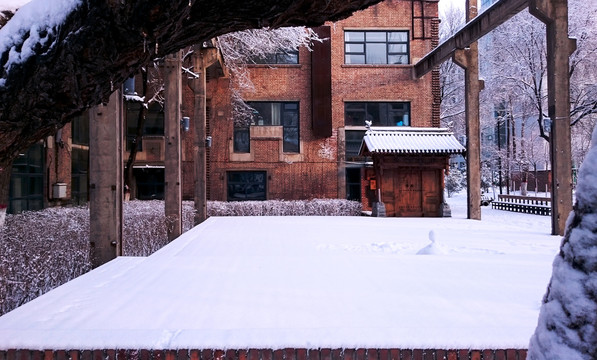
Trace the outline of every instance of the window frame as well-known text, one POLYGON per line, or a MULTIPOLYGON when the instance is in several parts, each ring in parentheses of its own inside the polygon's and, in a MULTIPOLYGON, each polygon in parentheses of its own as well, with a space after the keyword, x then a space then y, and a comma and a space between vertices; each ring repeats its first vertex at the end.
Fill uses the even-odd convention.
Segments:
MULTIPOLYGON (((162 105, 156 102, 154 102, 149 104, 145 114, 146 118, 142 137, 149 136, 164 136, 165 132, 165 118, 164 109, 162 105), (148 131, 150 125, 157 125, 158 126, 153 126, 151 131, 148 131)), ((135 138, 138 124, 138 118, 139 112, 144 104, 140 102, 126 102, 126 151, 131 151, 131 145, 135 138), (134 109, 133 107, 138 105, 139 109, 134 109)), ((142 138, 141 138, 137 147, 137 151, 143 151, 142 142, 142 138)))
MULTIPOLYGON (((235 170, 226 172, 226 195, 227 201, 262 201, 267 200, 268 178, 267 171, 259 170, 235 170), (239 191, 233 192, 231 194, 231 188, 234 187, 242 188, 244 186, 250 186, 250 188, 256 187, 260 191, 252 193, 261 193, 263 194, 256 197, 250 196, 243 198, 233 196, 233 194, 239 193, 239 191), (256 178, 261 175, 262 181, 260 182, 250 182, 245 179, 237 180, 231 179, 235 175, 242 177, 248 177, 252 176, 256 178)), ((245 195, 252 194, 245 191, 245 195)))
POLYGON ((345 126, 366 126, 365 121, 369 120, 372 121, 372 126, 411 126, 411 102, 407 101, 344 101, 344 118, 345 126), (390 119, 396 119, 392 114, 398 114, 401 112, 406 112, 406 122, 402 114, 404 123, 400 125, 396 123, 390 123, 390 119), (349 113, 353 113, 355 114, 363 112, 364 114, 362 122, 358 122, 358 120, 348 121, 349 113), (406 110, 396 109, 392 109, 390 105, 398 105, 405 106, 406 110), (356 108, 346 109, 350 106, 358 106, 362 105, 363 107, 362 111, 356 108), (380 110, 385 107, 386 112, 382 119, 380 110), (376 113, 380 115, 377 120, 369 115, 376 113), (378 107, 377 111, 374 111, 374 106, 378 107))
POLYGON ((344 30, 344 63, 347 65, 410 65, 410 35, 409 30, 344 30), (368 45, 373 45, 376 44, 385 44, 385 62, 371 62, 368 58, 368 45), (385 41, 382 41, 373 39, 369 40, 367 39, 368 35, 377 34, 381 34, 381 33, 385 34, 385 41), (405 36, 405 40, 399 41, 394 41, 390 39, 390 33, 402 33, 401 37, 405 36), (390 62, 390 56, 406 56, 406 62, 390 62), (391 51, 391 45, 406 46, 406 51, 391 51), (350 40, 348 35, 362 33, 362 40, 350 40), (357 47, 362 46, 362 51, 353 50, 349 50, 350 46, 357 47), (362 63, 361 61, 348 60, 352 57, 358 57, 363 57, 362 63))
MULTIPOLYGON (((246 104, 255 110, 249 126, 281 126, 283 129, 282 142, 283 140, 283 153, 300 153, 301 149, 300 142, 300 101, 247 101, 246 104), (270 118, 261 116, 266 114, 262 114, 254 106, 257 104, 270 105, 270 118), (275 115, 275 120, 271 113, 275 110, 280 112, 275 115), (294 140, 294 136, 289 140, 292 134, 296 134, 296 140, 294 140), (272 105, 279 105, 277 108, 272 105)), ((235 135, 237 130, 242 127, 235 127, 235 135)), ((236 139, 233 140, 236 144, 236 139)))
POLYGON ((280 51, 270 54, 265 55, 265 57, 261 57, 255 56, 251 57, 248 63, 250 65, 296 65, 300 64, 299 51, 297 50, 292 50, 288 51, 280 51), (290 61, 285 61, 288 59, 293 59, 290 61))

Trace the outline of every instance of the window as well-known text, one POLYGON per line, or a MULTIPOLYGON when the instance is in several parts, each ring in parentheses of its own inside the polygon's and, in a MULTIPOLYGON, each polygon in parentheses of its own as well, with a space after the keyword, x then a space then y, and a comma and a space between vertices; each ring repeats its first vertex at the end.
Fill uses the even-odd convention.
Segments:
POLYGON ((227 173, 227 188, 228 190, 227 199, 229 201, 266 200, 266 171, 231 171, 227 173))
POLYGON ((261 57, 256 56, 251 58, 250 62, 256 64, 298 64, 298 50, 292 50, 285 52, 283 51, 261 57))
POLYGON ((139 200, 164 200, 164 184, 165 180, 163 168, 143 168, 141 169, 134 169, 134 174, 136 181, 136 195, 139 200))
MULTIPOLYGON (((144 123, 143 135, 158 136, 164 136, 164 114, 162 105, 154 102, 149 105, 146 112, 145 125, 144 123)), ((136 137, 138 120, 140 109, 143 104, 134 102, 128 102, 127 105, 126 121, 127 125, 126 131, 127 141, 126 147, 127 151, 131 149, 131 146, 136 137)), ((138 143, 138 150, 142 152, 142 143, 138 143)))
POLYGON ((234 146, 233 151, 236 153, 250 153, 250 131, 249 126, 237 126, 235 123, 234 129, 234 133, 233 142, 234 146))
POLYGON ((251 125, 256 126, 283 126, 283 152, 292 153, 296 153, 300 152, 299 129, 299 102, 247 102, 247 104, 255 110, 251 121, 251 125))
POLYGON ((29 210, 39 210, 43 208, 43 176, 44 172, 43 159, 44 152, 43 145, 38 143, 29 148, 27 151, 19 155, 13 162, 9 193, 8 213, 15 214, 29 210))
POLYGON ((345 125, 354 126, 366 126, 365 121, 371 121, 373 126, 410 126, 410 103, 406 102, 345 102, 345 125))
POLYGON ((346 168, 346 191, 347 199, 350 200, 361 202, 361 167, 354 168, 348 167, 350 168, 346 168))
POLYGON ((73 204, 80 205, 87 203, 88 199, 88 180, 89 158, 89 151, 85 149, 74 148, 72 149, 71 164, 71 197, 73 204))
POLYGON ((362 141, 366 131, 352 130, 346 130, 345 133, 345 155, 347 161, 359 161, 359 152, 362 141))
POLYGON ((408 31, 345 31, 345 64, 409 64, 409 45, 408 41, 409 37, 408 31))
POLYGON ((80 145, 89 145, 89 112, 85 111, 84 113, 74 118, 71 123, 72 133, 72 143, 80 145))
MULTIPOLYGON (((371 121, 372 126, 410 126, 410 103, 406 102, 345 102, 345 125, 350 126, 366 126, 365 121, 371 121)), ((363 161, 364 159, 358 156, 365 130, 345 130, 345 156, 347 161, 363 161)))

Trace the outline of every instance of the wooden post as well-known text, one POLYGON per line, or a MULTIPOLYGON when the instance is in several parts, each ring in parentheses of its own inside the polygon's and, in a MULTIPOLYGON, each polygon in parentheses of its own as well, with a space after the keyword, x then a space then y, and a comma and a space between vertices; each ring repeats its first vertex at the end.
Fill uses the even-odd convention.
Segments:
POLYGON ((206 89, 206 79, 204 57, 206 51, 211 51, 216 49, 203 49, 199 51, 196 51, 193 57, 194 71, 199 77, 193 79, 192 86, 194 93, 194 111, 195 115, 194 124, 195 135, 194 140, 194 159, 195 181, 194 198, 195 212, 194 224, 198 225, 207 219, 206 173, 206 89))
POLYGON ((182 231, 182 209, 181 170, 181 108, 182 94, 181 71, 181 58, 180 53, 167 56, 164 61, 165 101, 164 111, 165 115, 165 212, 168 223, 168 240, 171 241, 181 235, 182 231))
POLYGON ((548 97, 548 114, 552 121, 550 137, 550 152, 552 168, 552 235, 564 235, 566 221, 572 209, 572 173, 570 122, 569 56, 576 50, 576 41, 568 37, 568 5, 567 0, 531 0, 529 6, 529 12, 546 24, 547 57, 548 97))
MULTIPOLYGON (((483 81, 479 80, 478 47, 477 40, 466 49, 459 49, 454 52, 453 57, 453 61, 465 70, 465 106, 467 147, 467 219, 481 220, 481 189, 480 136, 479 103, 479 94, 483 87, 483 81)), ((475 5, 471 6, 469 0, 466 1, 467 15, 466 17, 467 23, 477 15, 477 9, 475 5)))
POLYGON ((111 95, 107 104, 98 105, 90 110, 89 178, 90 186, 90 238, 92 253, 92 266, 95 268, 110 261, 118 256, 122 255, 122 209, 123 187, 122 150, 122 93, 118 90, 111 95))

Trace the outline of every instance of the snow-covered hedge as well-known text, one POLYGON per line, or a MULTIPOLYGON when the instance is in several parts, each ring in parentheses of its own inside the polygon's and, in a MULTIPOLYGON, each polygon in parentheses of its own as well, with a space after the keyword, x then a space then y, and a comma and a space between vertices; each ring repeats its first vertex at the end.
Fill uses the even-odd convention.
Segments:
POLYGON ((208 214, 211 216, 358 216, 361 212, 361 205, 359 202, 337 199, 315 199, 311 200, 303 200, 291 201, 279 200, 257 201, 235 202, 227 202, 213 201, 208 203, 208 214))
MULTIPOLYGON (((38 211, 6 216, 5 225, 0 231, 0 315, 86 272, 91 269, 89 239, 89 209, 85 207, 73 207, 69 208, 50 208, 38 211)), ((132 201, 124 203, 123 214, 123 252, 125 256, 147 256, 167 244, 167 227, 170 221, 165 217, 163 201, 132 201)), ((361 206, 357 202, 342 200, 312 200, 308 201, 275 201, 227 203, 221 202, 208 202, 208 212, 210 216, 256 215, 360 215, 361 206)), ((194 216, 194 203, 186 200, 183 204, 183 231, 187 231, 193 226, 194 216)))

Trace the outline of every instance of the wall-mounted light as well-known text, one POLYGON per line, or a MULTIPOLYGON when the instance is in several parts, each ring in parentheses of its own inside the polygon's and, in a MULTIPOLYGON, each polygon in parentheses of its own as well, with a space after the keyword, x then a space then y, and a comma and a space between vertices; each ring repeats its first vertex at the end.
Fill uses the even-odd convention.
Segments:
POLYGON ((551 133, 552 119, 548 117, 544 117, 543 120, 543 127, 545 132, 550 133, 551 133))
POLYGON ((183 132, 188 132, 190 127, 190 118, 188 117, 183 117, 181 120, 181 127, 183 132))
POLYGON ((207 148, 211 148, 212 142, 212 138, 211 136, 207 136, 205 140, 205 145, 207 148))

